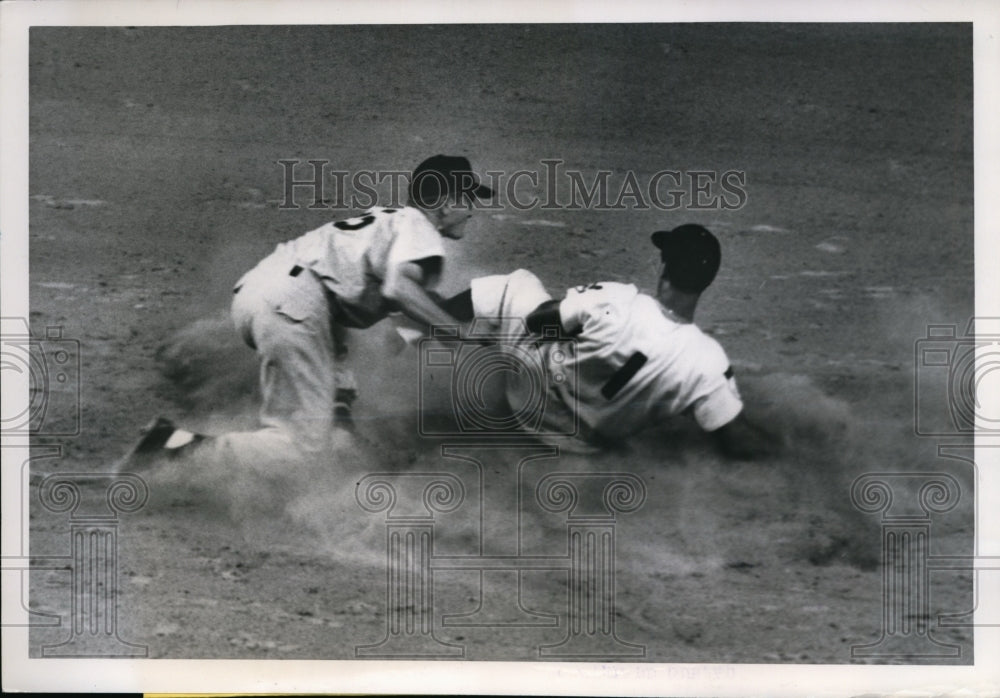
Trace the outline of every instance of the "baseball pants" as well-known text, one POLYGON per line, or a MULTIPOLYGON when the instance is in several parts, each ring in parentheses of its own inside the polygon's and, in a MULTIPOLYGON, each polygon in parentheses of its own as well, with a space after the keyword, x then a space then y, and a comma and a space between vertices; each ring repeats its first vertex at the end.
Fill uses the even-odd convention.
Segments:
POLYGON ((540 342, 528 334, 525 319, 541 304, 552 299, 540 280, 530 271, 520 269, 506 275, 496 275, 473 279, 470 284, 474 314, 478 322, 489 322, 500 346, 507 346, 527 370, 506 372, 505 393, 510 407, 518 414, 522 427, 541 441, 558 445, 565 450, 578 453, 591 453, 596 449, 579 439, 580 424, 574 410, 575 398, 571 391, 574 381, 567 380, 563 366, 556 355, 574 351, 572 345, 564 343, 540 342), (547 396, 539 403, 538 388, 547 396), (538 375, 535 367, 542 367, 542 375, 538 375), (538 407, 524 411, 525 407, 534 405, 538 407))
POLYGON ((509 274, 480 277, 472 280, 470 284, 474 316, 481 321, 489 321, 501 337, 518 338, 524 334, 526 329, 524 322, 528 315, 544 302, 551 300, 551 296, 545 289, 542 283, 532 272, 523 269, 519 269, 509 274))
POLYGON ((235 290, 232 306, 232 318, 243 339, 256 350, 259 363, 261 393, 260 428, 254 431, 223 434, 211 440, 198 451, 199 457, 211 460, 223 459, 233 465, 256 467, 264 471, 290 463, 328 459, 332 452, 331 436, 334 428, 334 406, 337 390, 337 328, 332 319, 324 288, 319 279, 306 268, 262 264, 246 276, 235 290))

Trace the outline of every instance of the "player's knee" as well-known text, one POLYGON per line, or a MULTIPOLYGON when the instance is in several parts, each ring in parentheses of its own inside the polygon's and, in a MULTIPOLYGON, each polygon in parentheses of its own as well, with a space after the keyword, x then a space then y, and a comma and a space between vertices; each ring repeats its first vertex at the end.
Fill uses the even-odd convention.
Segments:
POLYGON ((492 275, 473 279, 470 283, 470 289, 474 315, 478 318, 493 317, 500 315, 500 305, 504 297, 504 292, 508 278, 504 275, 492 275))
POLYGON ((514 271, 508 275, 509 283, 531 287, 538 286, 542 286, 541 282, 535 274, 529 270, 521 268, 514 271))
POLYGON ((484 318, 508 316, 523 317, 540 304, 550 298, 537 276, 527 269, 518 269, 506 275, 495 275, 473 279, 470 285, 474 312, 476 317, 484 318))
POLYGON ((540 305, 551 299, 540 279, 533 273, 525 269, 518 269, 510 274, 508 278, 508 289, 507 293, 510 306, 508 310, 509 314, 516 317, 525 317, 540 305))

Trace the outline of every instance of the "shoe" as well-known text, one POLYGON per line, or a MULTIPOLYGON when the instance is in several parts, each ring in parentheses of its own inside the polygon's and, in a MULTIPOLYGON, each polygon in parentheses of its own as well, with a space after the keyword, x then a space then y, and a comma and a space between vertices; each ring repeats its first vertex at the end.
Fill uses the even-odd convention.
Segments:
POLYGON ((128 471, 133 472, 147 470, 160 458, 177 458, 187 448, 204 440, 206 436, 179 429, 169 418, 157 417, 144 427, 139 440, 133 447, 115 466, 115 473, 128 471))
POLYGON ((358 396, 357 384, 352 371, 345 369, 337 369, 335 378, 336 386, 334 400, 334 412, 335 420, 340 427, 350 430, 354 429, 354 422, 352 416, 352 406, 358 396))
POLYGON ((339 400, 334 403, 334 416, 338 426, 344 429, 353 430, 354 426, 354 422, 352 414, 352 409, 349 402, 339 400))
POLYGON ((357 381, 352 371, 348 369, 338 367, 335 371, 335 401, 351 404, 357 399, 359 392, 357 381))

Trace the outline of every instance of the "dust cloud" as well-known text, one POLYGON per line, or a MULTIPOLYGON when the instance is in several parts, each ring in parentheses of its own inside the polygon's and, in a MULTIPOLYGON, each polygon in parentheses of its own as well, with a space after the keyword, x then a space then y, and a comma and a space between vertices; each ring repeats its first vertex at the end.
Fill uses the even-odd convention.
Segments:
MULTIPOLYGON (((778 444, 777 455, 760 462, 733 462, 721 456, 709 437, 685 420, 648 430, 623 447, 592 456, 559 455, 558 469, 633 473, 646 483, 647 500, 636 521, 649 534, 621 542, 633 562, 657 569, 732 565, 750 539, 773 555, 821 565, 839 563, 869 569, 877 565, 880 540, 877 521, 852 505, 850 484, 863 473, 926 469, 928 446, 912 437, 910 421, 891 414, 861 414, 848 399, 828 394, 810 376, 760 371, 741 376, 740 386, 749 419, 766 430, 778 444), (779 540, 765 541, 776 530, 783 532, 779 540)), ((280 545, 280 538, 373 565, 383 560, 377 546, 384 518, 361 511, 355 496, 355 484, 370 472, 414 472, 448 470, 440 454, 441 440, 419 435, 419 410, 447 410, 449 394, 443 385, 419 394, 420 352, 400 342, 392 319, 349 337, 349 364, 355 369, 361 390, 353 432, 337 430, 335 451, 329 462, 297 465, 264 474, 236 467, 229 472, 200 471, 196 482, 176 472, 174 485, 200 490, 199 499, 237 522, 248 539, 280 545)), ((173 335, 158 351, 164 387, 184 410, 183 425, 208 433, 253 428, 257 403, 257 368, 253 351, 244 345, 225 315, 217 314, 198 320, 173 335)), ((884 332, 903 349, 929 313, 926 302, 917 307, 897 308, 884 322, 884 332)), ((455 530, 454 539, 469 538, 469 530, 455 530)), ((157 476, 165 481, 172 479, 168 469, 157 476)), ((911 380, 904 371, 898 381, 911 380)))

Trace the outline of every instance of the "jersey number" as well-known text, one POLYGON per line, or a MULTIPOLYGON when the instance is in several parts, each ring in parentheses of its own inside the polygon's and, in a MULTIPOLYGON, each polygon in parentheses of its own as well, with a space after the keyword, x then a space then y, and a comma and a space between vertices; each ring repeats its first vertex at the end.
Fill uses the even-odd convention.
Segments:
POLYGON ((341 230, 352 231, 361 229, 374 222, 375 218, 373 215, 367 215, 359 219, 351 219, 348 221, 339 221, 334 223, 335 227, 341 230), (352 223, 351 221, 357 221, 352 223))

